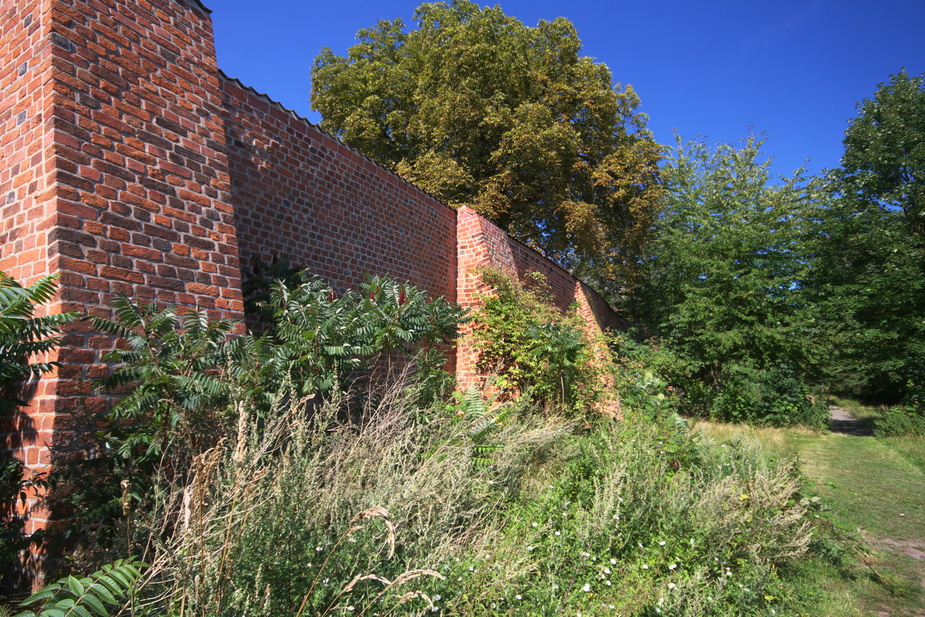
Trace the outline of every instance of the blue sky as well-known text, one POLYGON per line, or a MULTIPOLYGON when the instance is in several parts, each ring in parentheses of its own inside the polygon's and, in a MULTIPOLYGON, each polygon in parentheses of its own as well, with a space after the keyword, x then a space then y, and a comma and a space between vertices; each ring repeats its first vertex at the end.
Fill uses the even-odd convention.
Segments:
MULTIPOLYGON (((687 140, 700 135, 712 142, 738 142, 751 131, 767 133, 766 153, 774 157, 776 173, 788 175, 807 160, 810 173, 838 165, 842 150, 841 142, 847 121, 856 115, 855 103, 873 94, 878 84, 905 67, 910 74, 925 74, 925 0, 723 0, 583 1, 545 0, 506 0, 498 3, 506 13, 533 27, 540 20, 564 16, 575 24, 584 45, 583 53, 609 65, 616 82, 633 85, 642 101, 640 110, 650 115, 649 125, 659 142, 673 144, 675 130, 687 140)), ((310 108, 310 67, 320 48, 328 46, 341 56, 355 41, 355 32, 380 20, 401 17, 409 25, 417 0, 341 0, 334 2, 283 0, 203 0, 212 9, 219 66, 229 74, 317 123, 320 118, 310 108)))

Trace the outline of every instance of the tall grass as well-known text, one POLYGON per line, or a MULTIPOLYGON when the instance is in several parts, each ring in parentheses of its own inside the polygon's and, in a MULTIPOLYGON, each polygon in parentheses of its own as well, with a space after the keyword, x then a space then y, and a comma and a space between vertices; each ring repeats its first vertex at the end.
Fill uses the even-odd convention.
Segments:
POLYGON ((425 595, 414 595, 421 578, 440 578, 430 567, 458 556, 498 521, 503 504, 521 490, 527 466, 569 432, 568 424, 529 416, 497 428, 491 466, 473 466, 473 420, 445 414, 421 422, 412 389, 396 386, 370 398, 356 419, 346 416, 347 401, 336 397, 308 415, 302 403, 277 410, 268 422, 243 413, 235 442, 226 442, 198 458, 191 483, 164 493, 151 520, 161 525, 153 532, 155 561, 148 577, 149 605, 188 615, 322 615, 347 609, 357 614, 405 603, 430 605, 425 595))
POLYGON ((781 576, 809 550, 812 536, 807 505, 799 499, 800 481, 792 466, 769 463, 744 445, 703 446, 689 436, 684 423, 631 417, 619 422, 606 420, 580 431, 561 416, 533 413, 522 404, 491 416, 494 421, 486 439, 486 411, 420 409, 411 389, 398 384, 367 398, 360 412, 347 413, 350 401, 338 396, 306 414, 306 402, 276 408, 268 420, 243 412, 236 436, 198 457, 189 484, 162 490, 155 510, 134 525, 149 532, 149 568, 136 614, 206 616, 443 614, 448 615, 668 614, 677 615, 752 615, 800 605, 800 598, 789 597, 781 576))

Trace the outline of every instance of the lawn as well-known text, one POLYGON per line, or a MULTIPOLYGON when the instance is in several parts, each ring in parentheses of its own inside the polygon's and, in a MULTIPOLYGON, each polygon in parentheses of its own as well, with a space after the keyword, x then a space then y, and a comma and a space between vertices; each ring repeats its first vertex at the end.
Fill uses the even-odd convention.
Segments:
MULTIPOLYGON (((768 457, 796 457, 814 492, 821 498, 826 519, 858 540, 859 551, 849 568, 833 568, 820 563, 810 575, 822 581, 832 598, 841 597, 861 615, 925 615, 925 444, 925 440, 913 438, 879 438, 800 429, 751 428, 734 425, 699 422, 696 427, 701 435, 718 441, 741 438, 758 440, 768 457)), ((866 418, 876 414, 875 410, 864 409, 855 417, 866 418)))

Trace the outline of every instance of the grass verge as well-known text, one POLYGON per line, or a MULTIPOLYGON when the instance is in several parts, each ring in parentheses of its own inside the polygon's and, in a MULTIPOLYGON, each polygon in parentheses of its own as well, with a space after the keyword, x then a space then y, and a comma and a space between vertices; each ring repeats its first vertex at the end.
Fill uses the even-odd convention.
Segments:
MULTIPOLYGON (((925 615, 923 588, 925 576, 925 440, 918 438, 895 438, 883 439, 800 429, 766 429, 702 422, 697 425, 698 432, 715 440, 751 439, 761 443, 766 456, 799 459, 801 469, 810 482, 809 488, 821 498, 828 519, 835 527, 859 538, 868 549, 857 554, 848 568, 840 569, 821 563, 806 562, 800 566, 809 569, 806 575, 816 578, 831 597, 851 598, 850 603, 867 615, 925 615)), ((851 412, 860 409, 869 411, 864 418, 874 415, 877 411, 839 400, 838 405, 851 412)))

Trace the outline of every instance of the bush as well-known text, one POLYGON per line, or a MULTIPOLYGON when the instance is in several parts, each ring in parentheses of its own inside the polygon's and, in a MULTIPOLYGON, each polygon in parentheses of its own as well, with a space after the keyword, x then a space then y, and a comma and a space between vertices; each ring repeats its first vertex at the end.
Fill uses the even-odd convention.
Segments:
POLYGON ((447 600, 447 613, 469 615, 526 614, 535 615, 582 614, 675 615, 745 615, 776 607, 779 567, 805 555, 811 535, 805 508, 793 499, 801 483, 793 468, 762 463, 754 452, 740 444, 701 448, 679 433, 676 425, 630 419, 623 423, 606 423, 568 443, 572 449, 549 487, 511 506, 502 533, 476 546, 460 564, 448 564, 446 581, 432 583, 447 600))
POLYGON ((481 280, 493 290, 481 295, 479 307, 471 315, 473 347, 478 351, 477 369, 482 373, 490 375, 493 385, 509 396, 518 396, 526 392, 546 406, 566 408, 576 411, 590 411, 603 392, 605 369, 605 346, 592 339, 583 320, 578 314, 565 315, 547 302, 550 295, 545 278, 539 273, 528 273, 525 284, 498 269, 486 268, 481 271, 481 280))
POLYGON ((824 405, 814 403, 809 396, 809 389, 799 378, 790 366, 780 365, 761 370, 749 366, 731 365, 722 370, 721 389, 714 397, 708 413, 713 419, 731 422, 744 422, 776 426, 802 425, 814 428, 823 428, 827 425, 828 413, 824 405))
POLYGON ((77 617, 94 616, 105 617, 123 604, 125 597, 130 595, 133 588, 141 576, 140 568, 143 564, 133 559, 115 561, 89 576, 69 576, 46 586, 22 602, 19 607, 38 607, 33 610, 28 610, 18 613, 15 617, 67 617, 71 615, 77 617))
POLYGON ((296 399, 280 398, 268 417, 246 409, 234 438, 199 456, 188 482, 163 487, 149 512, 135 514, 135 533, 149 542, 152 566, 138 595, 148 614, 193 614, 249 616, 393 612, 397 614, 513 615, 602 614, 743 615, 783 609, 782 568, 805 555, 811 536, 806 505, 799 500, 800 480, 792 466, 764 462, 746 444, 697 444, 681 419, 652 420, 632 415, 622 422, 601 421, 582 434, 560 416, 543 417, 515 406, 500 415, 472 401, 459 403, 456 414, 420 411, 409 389, 400 383, 366 401, 360 417, 339 413, 349 402, 335 395, 309 419, 296 399), (482 434, 489 416, 493 427, 490 440, 472 438, 482 434))
POLYGON ((105 358, 117 364, 112 374, 98 381, 96 386, 112 391, 128 388, 128 393, 113 406, 110 417, 114 424, 112 444, 124 458, 134 457, 143 462, 166 455, 188 458, 210 447, 226 432, 231 392, 230 376, 227 369, 234 359, 230 353, 229 337, 236 325, 230 320, 211 321, 204 311, 190 310, 181 313, 174 307, 159 309, 152 305, 144 305, 123 297, 113 301, 115 320, 91 317, 91 322, 97 330, 120 338, 127 348, 111 351, 105 358))
MULTIPOLYGON (((51 300, 58 291, 54 276, 43 277, 29 287, 25 287, 0 271, 0 416, 14 414, 25 402, 17 398, 15 389, 22 380, 49 372, 58 364, 41 356, 57 349, 61 342, 61 328, 77 318, 76 312, 35 316, 37 309, 51 300)), ((24 518, 19 515, 18 500, 25 485, 22 464, 6 451, 0 453, 0 522, 2 526, 0 533, 0 566, 8 573, 13 570, 21 551, 28 547, 32 539, 24 534, 24 518)))
POLYGON ((925 436, 925 410, 919 406, 905 405, 907 406, 895 406, 884 408, 874 422, 874 434, 879 437, 925 436))
POLYGON ((440 370, 447 360, 440 346, 454 343, 462 309, 441 298, 430 300, 424 292, 409 284, 402 284, 385 277, 370 277, 355 291, 338 294, 323 280, 303 273, 299 285, 292 287, 282 280, 272 284, 263 301, 255 302, 254 306, 267 322, 266 331, 256 342, 255 350, 259 356, 263 378, 260 388, 274 393, 285 379, 295 385, 300 395, 332 392, 339 386, 347 388, 350 382, 378 367, 389 373, 393 356, 416 364, 418 378, 433 396, 448 389, 445 371, 440 370))
POLYGON ((609 340, 614 370, 614 387, 620 393, 623 404, 632 409, 656 417, 680 409, 688 394, 682 384, 686 384, 689 373, 689 363, 662 341, 655 339, 637 340, 638 332, 631 331, 624 333, 612 333, 609 340))
POLYGON ((0 391, 4 394, 0 402, 0 411, 7 411, 16 406, 24 404, 11 396, 10 388, 20 380, 30 376, 38 376, 51 370, 56 366, 56 362, 38 361, 36 357, 56 349, 61 344, 61 328, 77 318, 77 313, 53 314, 35 317, 36 308, 49 302, 58 291, 54 276, 43 277, 30 287, 24 287, 4 273, 0 271, 0 391))

